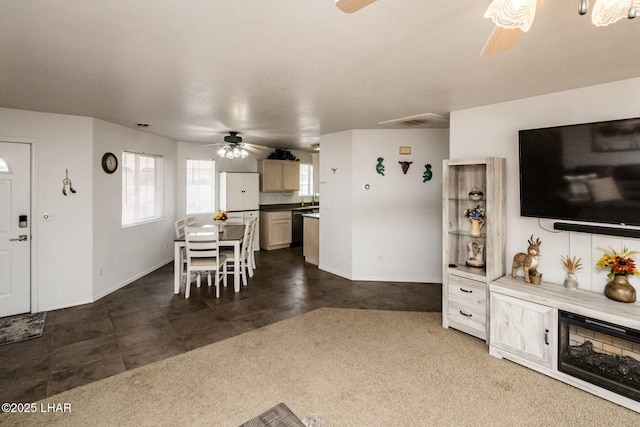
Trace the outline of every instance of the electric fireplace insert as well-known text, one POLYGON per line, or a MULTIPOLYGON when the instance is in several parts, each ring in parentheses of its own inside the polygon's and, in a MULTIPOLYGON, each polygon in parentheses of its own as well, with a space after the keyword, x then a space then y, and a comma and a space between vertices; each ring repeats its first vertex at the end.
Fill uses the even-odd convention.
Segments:
POLYGON ((572 313, 559 310, 559 333, 558 370, 567 374, 609 390, 636 401, 640 401, 640 331, 603 321, 572 313))

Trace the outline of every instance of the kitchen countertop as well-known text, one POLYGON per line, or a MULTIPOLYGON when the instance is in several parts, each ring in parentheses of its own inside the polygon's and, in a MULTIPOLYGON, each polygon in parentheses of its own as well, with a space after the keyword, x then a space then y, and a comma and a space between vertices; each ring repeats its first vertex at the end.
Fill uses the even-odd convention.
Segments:
POLYGON ((303 211, 315 209, 319 209, 321 207, 318 205, 313 205, 309 204, 304 206, 302 206, 298 203, 294 204, 284 204, 264 205, 260 205, 259 210, 264 211, 303 211))
POLYGON ((306 217, 318 219, 320 218, 320 214, 318 213, 307 213, 302 215, 304 217, 306 217))

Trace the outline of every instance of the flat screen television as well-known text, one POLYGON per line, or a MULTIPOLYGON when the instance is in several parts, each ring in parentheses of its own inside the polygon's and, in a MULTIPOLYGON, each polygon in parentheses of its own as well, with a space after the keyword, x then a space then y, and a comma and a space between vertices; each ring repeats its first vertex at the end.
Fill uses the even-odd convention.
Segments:
POLYGON ((587 222, 640 226, 640 118, 523 130, 519 131, 519 159, 521 216, 587 222))

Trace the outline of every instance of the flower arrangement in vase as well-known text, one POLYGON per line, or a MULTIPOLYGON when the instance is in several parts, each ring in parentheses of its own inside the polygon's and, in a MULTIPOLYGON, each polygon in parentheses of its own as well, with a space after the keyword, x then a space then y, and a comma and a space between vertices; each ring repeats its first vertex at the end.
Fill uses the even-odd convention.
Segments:
POLYGON ((475 207, 471 207, 465 210, 465 217, 469 219, 471 227, 470 231, 470 235, 474 237, 481 237, 481 230, 484 225, 486 214, 486 209, 477 204, 475 207))
POLYGON ((223 231, 225 222, 228 218, 228 217, 225 211, 219 210, 218 212, 214 214, 212 218, 216 223, 220 232, 223 231))
POLYGON ((636 298, 636 292, 629 282, 628 276, 640 275, 640 272, 637 270, 633 256, 639 252, 631 251, 624 246, 621 252, 617 252, 611 248, 603 254, 601 258, 596 264, 597 269, 609 269, 607 276, 611 280, 605 285, 604 293, 607 298, 617 301, 629 303, 635 302, 636 298))
POLYGON ((529 271, 529 277, 532 284, 536 285, 540 285, 541 283, 543 274, 539 272, 536 268, 531 268, 529 271))
POLYGON ((568 255, 561 257, 562 263, 567 273, 565 278, 564 283, 565 288, 570 289, 574 289, 578 288, 578 283, 576 275, 577 270, 582 269, 582 262, 581 258, 576 259, 575 256, 570 259, 568 255))

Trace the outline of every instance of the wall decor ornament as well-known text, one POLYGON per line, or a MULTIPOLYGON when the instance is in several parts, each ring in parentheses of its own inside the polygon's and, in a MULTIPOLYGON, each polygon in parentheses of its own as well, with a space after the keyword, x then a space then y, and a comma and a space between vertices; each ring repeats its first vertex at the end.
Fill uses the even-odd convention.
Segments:
POLYGON ((381 157, 378 157, 377 160, 376 168, 376 172, 381 175, 384 176, 385 167, 382 162, 385 160, 381 157))
POLYGON ((431 164, 426 164, 425 166, 425 170, 423 174, 423 182, 425 182, 431 180, 432 176, 431 164))
POLYGON ((72 183, 68 176, 68 169, 66 169, 66 175, 64 179, 63 180, 63 187, 62 192, 64 196, 67 196, 67 187, 68 187, 70 192, 74 194, 76 193, 76 190, 73 188, 72 183))
POLYGON ((406 176, 407 170, 408 172, 410 165, 414 162, 403 161, 399 161, 400 164, 402 169, 404 175, 405 174, 406 176))
POLYGON ((531 276, 531 271, 533 270, 537 272, 538 263, 539 263, 540 248, 541 242, 538 237, 534 242, 533 238, 533 234, 528 241, 529 245, 526 253, 517 253, 514 257, 512 265, 512 277, 516 278, 516 273, 519 268, 522 267, 524 274, 524 279, 526 283, 532 283, 531 276))
POLYGON ((617 301, 627 303, 633 303, 636 299, 636 293, 635 289, 629 282, 628 276, 640 275, 636 267, 633 256, 639 253, 636 251, 631 251, 627 248, 623 247, 621 252, 617 252, 610 247, 608 251, 601 249, 605 252, 601 258, 596 264, 597 269, 611 269, 607 276, 610 280, 605 286, 604 293, 607 298, 617 301))

